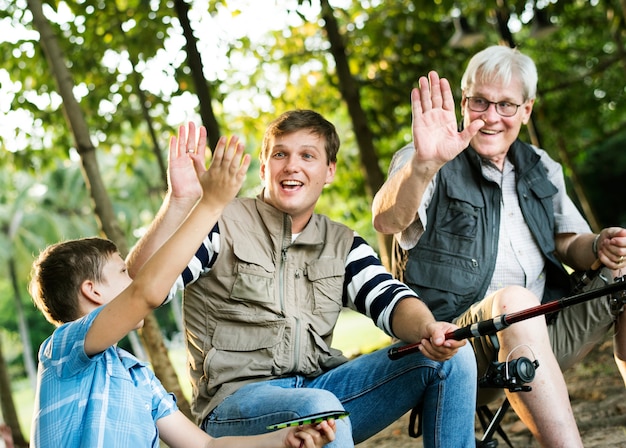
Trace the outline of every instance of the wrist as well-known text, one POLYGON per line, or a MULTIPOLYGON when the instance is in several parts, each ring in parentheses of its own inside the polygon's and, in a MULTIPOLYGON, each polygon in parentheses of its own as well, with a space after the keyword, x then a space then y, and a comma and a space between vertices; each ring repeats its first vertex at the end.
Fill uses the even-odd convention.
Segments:
POLYGON ((169 193, 164 200, 164 204, 166 204, 167 208, 172 210, 178 213, 188 213, 201 198, 200 196, 194 198, 188 197, 175 196, 169 193))

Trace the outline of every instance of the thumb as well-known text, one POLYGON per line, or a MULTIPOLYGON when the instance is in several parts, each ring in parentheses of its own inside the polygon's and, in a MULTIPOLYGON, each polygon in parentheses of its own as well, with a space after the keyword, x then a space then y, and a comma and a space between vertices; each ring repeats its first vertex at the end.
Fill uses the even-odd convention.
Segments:
POLYGON ((461 138, 469 143, 472 137, 476 135, 481 128, 485 126, 485 122, 481 119, 478 119, 473 121, 466 127, 460 132, 461 138))

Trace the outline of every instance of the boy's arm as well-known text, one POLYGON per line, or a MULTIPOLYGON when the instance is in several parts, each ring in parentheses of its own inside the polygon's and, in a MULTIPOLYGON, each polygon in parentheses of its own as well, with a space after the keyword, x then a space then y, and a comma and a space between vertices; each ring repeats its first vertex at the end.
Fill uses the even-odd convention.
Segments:
MULTIPOLYGON (((234 136, 226 146, 226 139, 220 139, 214 153, 212 162, 208 170, 197 174, 202 190, 202 196, 180 226, 137 273, 133 282, 119 295, 109 303, 104 308, 95 319, 85 338, 85 350, 88 355, 99 353, 117 342, 137 326, 146 315, 161 304, 178 276, 184 269, 210 230, 214 226, 226 205, 235 197, 243 182, 251 157, 243 154, 243 146, 234 136)), ((170 154, 177 151, 178 144, 176 138, 172 137, 170 144, 170 154)), ((189 157, 186 162, 190 165, 194 162, 189 157)))
POLYGON ((335 421, 325 421, 317 425, 306 425, 302 429, 294 427, 282 429, 278 431, 254 436, 239 436, 212 438, 184 416, 179 410, 172 414, 157 420, 157 425, 161 439, 171 448, 234 448, 244 446, 248 448, 320 448, 335 439, 335 421))
POLYGON ((133 278, 141 268, 156 251, 174 232, 180 225, 202 195, 202 188, 198 178, 205 170, 205 159, 207 139, 206 129, 202 126, 198 129, 198 140, 195 139, 196 133, 195 125, 191 121, 188 125, 188 133, 182 125, 178 131, 179 136, 175 148, 170 147, 168 162, 168 190, 159 211, 145 234, 132 249, 126 260, 131 278, 133 278), (194 163, 189 163, 190 158, 194 163))

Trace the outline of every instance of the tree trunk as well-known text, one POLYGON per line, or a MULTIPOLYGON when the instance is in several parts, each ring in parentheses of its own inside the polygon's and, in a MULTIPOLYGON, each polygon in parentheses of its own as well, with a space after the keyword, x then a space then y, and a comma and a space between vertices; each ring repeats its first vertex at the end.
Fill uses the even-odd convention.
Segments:
POLYGON ((13 437, 14 446, 20 448, 28 446, 22 434, 12 394, 10 379, 3 354, 1 332, 0 335, 0 404, 4 421, 11 429, 13 437))
POLYGON ((31 387, 36 388, 36 378, 37 380, 36 366, 34 361, 35 357, 33 354, 30 335, 28 329, 28 325, 24 311, 17 274, 15 259, 12 256, 9 261, 9 271, 14 294, 14 299, 18 321, 18 328, 23 347, 23 361, 31 387))
MULTIPOLYGON (((40 42, 60 94, 63 100, 63 107, 68 125, 72 131, 78 153, 80 154, 84 177, 94 203, 96 217, 103 232, 107 237, 116 243, 121 254, 125 256, 128 252, 128 246, 124 235, 116 219, 112 205, 101 176, 96 156, 96 149, 91 142, 89 130, 83 113, 73 94, 74 83, 53 31, 43 13, 41 0, 27 0, 28 6, 33 16, 33 24, 40 34, 40 42)), ((172 379, 177 378, 172 365, 167 355, 159 352, 165 348, 160 330, 157 322, 152 314, 145 319, 146 333, 150 335, 149 339, 144 337, 143 341, 152 360, 155 373, 162 382, 165 388, 170 391, 180 390, 180 384, 172 379)), ((183 395, 177 394, 178 405, 181 409, 190 408, 183 395)))
MULTIPOLYGON (((14 294, 15 307, 18 320, 18 327, 20 336, 23 346, 23 362, 31 385, 34 389, 36 385, 36 377, 37 375, 35 361, 35 357, 32 350, 32 343, 28 329, 28 325, 21 296, 21 290, 18 279, 16 259, 11 255, 8 262, 9 273, 12 287, 14 294)), ((9 241, 15 241, 24 213, 22 209, 17 209, 12 217, 7 234, 9 241)))
POLYGON ((568 168, 569 174, 574 191, 583 211, 584 214, 588 221, 593 232, 598 233, 602 230, 602 226, 598 221, 592 206, 586 195, 578 176, 577 172, 570 160, 567 150, 566 151, 567 146, 561 134, 558 139, 558 149, 559 157, 563 165, 568 168))
POLYGON ((214 149, 221 134, 219 125, 212 108, 212 96, 206 78, 204 77, 203 64, 189 20, 189 7, 185 0, 174 0, 174 6, 177 16, 182 27, 186 43, 187 61, 190 68, 197 95, 199 100, 200 110, 200 114, 203 124, 207 128, 208 140, 211 149, 214 149))
MULTIPOLYGON (((373 140, 373 134, 368 124, 366 115, 361 105, 359 88, 354 78, 351 74, 343 40, 336 20, 333 14, 333 9, 328 0, 320 0, 325 29, 330 45, 330 49, 335 61, 341 94, 347 105, 359 149, 360 158, 365 177, 367 193, 371 199, 384 183, 385 177, 378 163, 378 157, 375 150, 373 140)), ((391 246, 392 236, 378 233, 379 253, 383 264, 389 271, 391 268, 391 246)))
MULTIPOLYGON (((145 320, 144 326, 139 332, 143 340, 152 340, 154 345, 158 344, 158 347, 154 347, 148 353, 149 358, 152 365, 167 365, 172 366, 167 350, 162 337, 160 328, 154 314, 150 314, 145 320)), ((173 393, 177 398, 177 404, 180 410, 191 419, 193 419, 189 402, 185 399, 180 399, 185 397, 175 370, 172 368, 161 373, 159 377, 163 384, 169 384, 168 391, 173 393), (168 375, 167 377, 162 375, 168 375)))

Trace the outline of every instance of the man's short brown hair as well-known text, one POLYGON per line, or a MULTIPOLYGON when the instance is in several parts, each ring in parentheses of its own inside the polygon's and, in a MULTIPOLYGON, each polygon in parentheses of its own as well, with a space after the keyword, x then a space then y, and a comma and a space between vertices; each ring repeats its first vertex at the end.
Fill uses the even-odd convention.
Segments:
POLYGON ((265 132, 262 147, 261 156, 261 160, 265 161, 269 155, 270 147, 270 140, 302 130, 308 130, 313 134, 321 137, 325 139, 325 147, 327 158, 327 164, 333 163, 337 161, 337 155, 340 144, 340 140, 334 125, 317 112, 310 110, 297 109, 286 112, 282 114, 269 125, 265 132))

